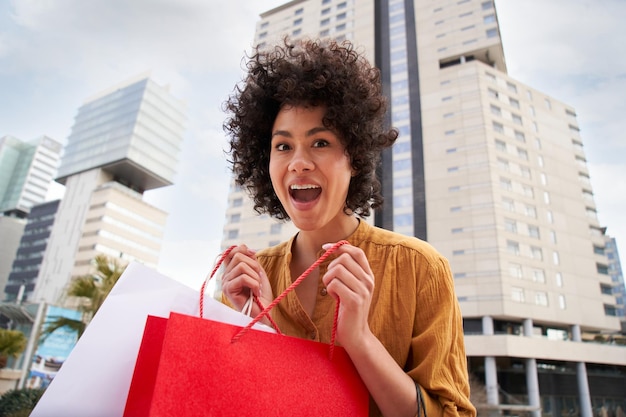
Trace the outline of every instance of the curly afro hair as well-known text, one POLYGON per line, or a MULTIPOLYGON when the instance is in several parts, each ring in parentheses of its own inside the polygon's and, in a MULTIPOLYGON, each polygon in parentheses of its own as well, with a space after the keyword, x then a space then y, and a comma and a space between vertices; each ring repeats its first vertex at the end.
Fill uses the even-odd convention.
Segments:
POLYGON ((382 94, 379 71, 362 56, 356 52, 352 44, 346 41, 339 43, 329 40, 307 40, 291 42, 285 37, 282 43, 270 49, 256 49, 246 64, 247 75, 242 86, 236 86, 234 92, 225 103, 224 108, 229 115, 224 124, 224 129, 230 137, 230 163, 238 185, 247 190, 254 201, 254 209, 259 213, 267 213, 278 219, 287 220, 288 216, 273 189, 269 172, 270 147, 272 127, 279 110, 285 105, 306 106, 325 106, 324 126, 336 132, 345 147, 355 173, 350 183, 344 211, 364 217, 368 216, 371 209, 382 205, 381 185, 375 174, 382 150, 392 145, 398 136, 397 130, 383 128, 386 109, 386 99, 382 94))

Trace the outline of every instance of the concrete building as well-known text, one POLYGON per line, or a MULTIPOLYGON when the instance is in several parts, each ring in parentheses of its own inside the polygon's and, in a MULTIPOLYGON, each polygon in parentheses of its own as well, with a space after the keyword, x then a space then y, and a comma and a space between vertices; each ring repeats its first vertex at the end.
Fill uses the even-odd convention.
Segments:
POLYGON ((162 210, 143 201, 142 196, 144 191, 172 184, 178 160, 186 116, 184 103, 172 96, 167 87, 160 86, 144 75, 111 88, 91 98, 79 109, 62 159, 57 181, 65 185, 65 194, 60 204, 35 287, 32 293, 27 294, 29 300, 36 302, 45 301, 51 304, 59 304, 65 294, 67 286, 72 277, 84 275, 90 272, 96 254, 105 254, 119 259, 123 265, 134 259, 156 268, 167 214, 162 210))
MULTIPOLYGON (((401 132, 396 145, 383 156, 382 177, 386 205, 374 215, 376 225, 429 241, 450 260, 463 315, 470 372, 484 383, 487 399, 481 410, 550 416, 575 415, 590 417, 602 407, 626 409, 626 346, 601 343, 602 335, 620 331, 616 297, 604 290, 612 285, 605 251, 604 228, 599 224, 575 108, 508 76, 494 0, 294 0, 262 14, 256 28, 255 43, 261 47, 272 44, 286 34, 292 37, 331 37, 351 40, 382 70, 383 86, 391 101, 390 123, 401 132)), ((232 187, 224 232, 223 247, 242 242, 259 249, 292 236, 293 226, 255 215, 243 190, 232 187)))

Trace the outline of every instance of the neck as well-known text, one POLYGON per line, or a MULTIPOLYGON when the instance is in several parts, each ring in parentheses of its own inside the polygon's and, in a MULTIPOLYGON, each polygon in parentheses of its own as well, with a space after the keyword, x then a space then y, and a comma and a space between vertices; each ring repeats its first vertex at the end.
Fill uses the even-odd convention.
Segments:
POLYGON ((354 233, 359 224, 359 219, 352 215, 346 215, 341 222, 335 222, 326 226, 325 228, 310 231, 300 230, 297 236, 295 244, 296 252, 303 253, 315 254, 322 249, 322 245, 328 243, 333 243, 347 238, 354 233))

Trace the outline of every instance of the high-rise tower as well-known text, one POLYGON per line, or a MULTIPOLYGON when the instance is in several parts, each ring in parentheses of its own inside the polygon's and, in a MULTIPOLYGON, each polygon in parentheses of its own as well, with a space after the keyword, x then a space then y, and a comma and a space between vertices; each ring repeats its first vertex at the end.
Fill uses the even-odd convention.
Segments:
POLYGON ((60 158, 62 147, 60 143, 44 135, 32 141, 23 141, 12 136, 5 136, 0 139, 0 234, 2 241, 0 248, 0 291, 5 287, 26 223, 26 219, 32 207, 44 201, 56 174, 60 158))
MULTIPOLYGON (((391 104, 389 122, 401 132, 396 145, 383 155, 381 174, 385 204, 375 215, 376 225, 427 240, 450 260, 464 320, 470 372, 485 383, 488 409, 514 410, 554 416, 574 410, 579 416, 590 417, 595 404, 609 399, 625 407, 626 347, 592 342, 607 333, 619 332, 615 297, 602 289, 611 286, 602 227, 599 223, 576 113, 572 107, 508 76, 494 2, 489 0, 293 0, 263 14, 257 25, 255 42, 262 47, 277 42, 282 36, 350 39, 381 70, 384 88, 391 104)), ((257 248, 286 239, 294 229, 254 215, 243 191, 233 187, 229 200, 223 246, 243 242, 257 248)))
POLYGON ((72 277, 89 273, 93 260, 98 253, 120 259, 123 264, 135 259, 153 267, 157 262, 167 213, 143 201, 142 195, 144 191, 172 184, 178 159, 185 121, 185 106, 164 87, 143 76, 112 88, 88 100, 79 110, 61 164, 57 180, 66 186, 65 193, 60 205, 33 294, 28 294, 31 300, 58 303, 65 293, 66 286, 72 277))

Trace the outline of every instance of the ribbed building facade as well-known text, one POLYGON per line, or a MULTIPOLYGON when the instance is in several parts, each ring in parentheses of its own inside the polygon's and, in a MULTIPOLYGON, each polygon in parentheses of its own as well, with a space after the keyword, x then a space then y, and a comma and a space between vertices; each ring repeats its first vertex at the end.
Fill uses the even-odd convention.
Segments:
POLYGON ((62 149, 62 145, 54 139, 45 136, 29 141, 24 141, 11 136, 0 137, 0 212, 17 211, 27 213, 32 206, 44 202, 51 184, 56 176, 62 149))
POLYGON ((37 280, 56 214, 61 200, 55 200, 33 206, 26 219, 26 223, 20 240, 19 245, 8 276, 8 281, 4 289, 4 301, 20 303, 24 301, 24 296, 33 291, 37 280))
MULTIPOLYGON (((620 333, 616 297, 605 290, 612 287, 603 226, 599 222, 575 108, 508 76, 495 5, 492 0, 295 0, 262 14, 256 29, 255 44, 270 45, 286 34, 292 37, 331 37, 351 40, 382 71, 383 87, 391 103, 389 122, 401 132, 396 145, 383 155, 381 175, 386 204, 374 215, 376 225, 427 240, 450 260, 463 316, 470 372, 485 385, 486 402, 478 407, 485 412, 492 411, 550 416, 575 415, 590 417, 604 406, 609 410, 626 409, 626 345, 603 343, 604 335, 620 333)), ((255 215, 243 190, 231 188, 222 247, 242 242, 258 249, 291 237, 294 226, 255 215)))
POLYGON ((95 256, 102 254, 118 259, 122 265, 134 260, 156 268, 161 245, 167 213, 143 201, 144 191, 172 184, 177 164, 186 121, 186 106, 171 94, 168 89, 143 76, 121 84, 91 98, 78 110, 59 170, 57 181, 65 185, 65 194, 60 204, 34 291, 27 294, 29 300, 36 302, 43 301, 58 305, 62 302, 71 278, 90 273, 95 256))

